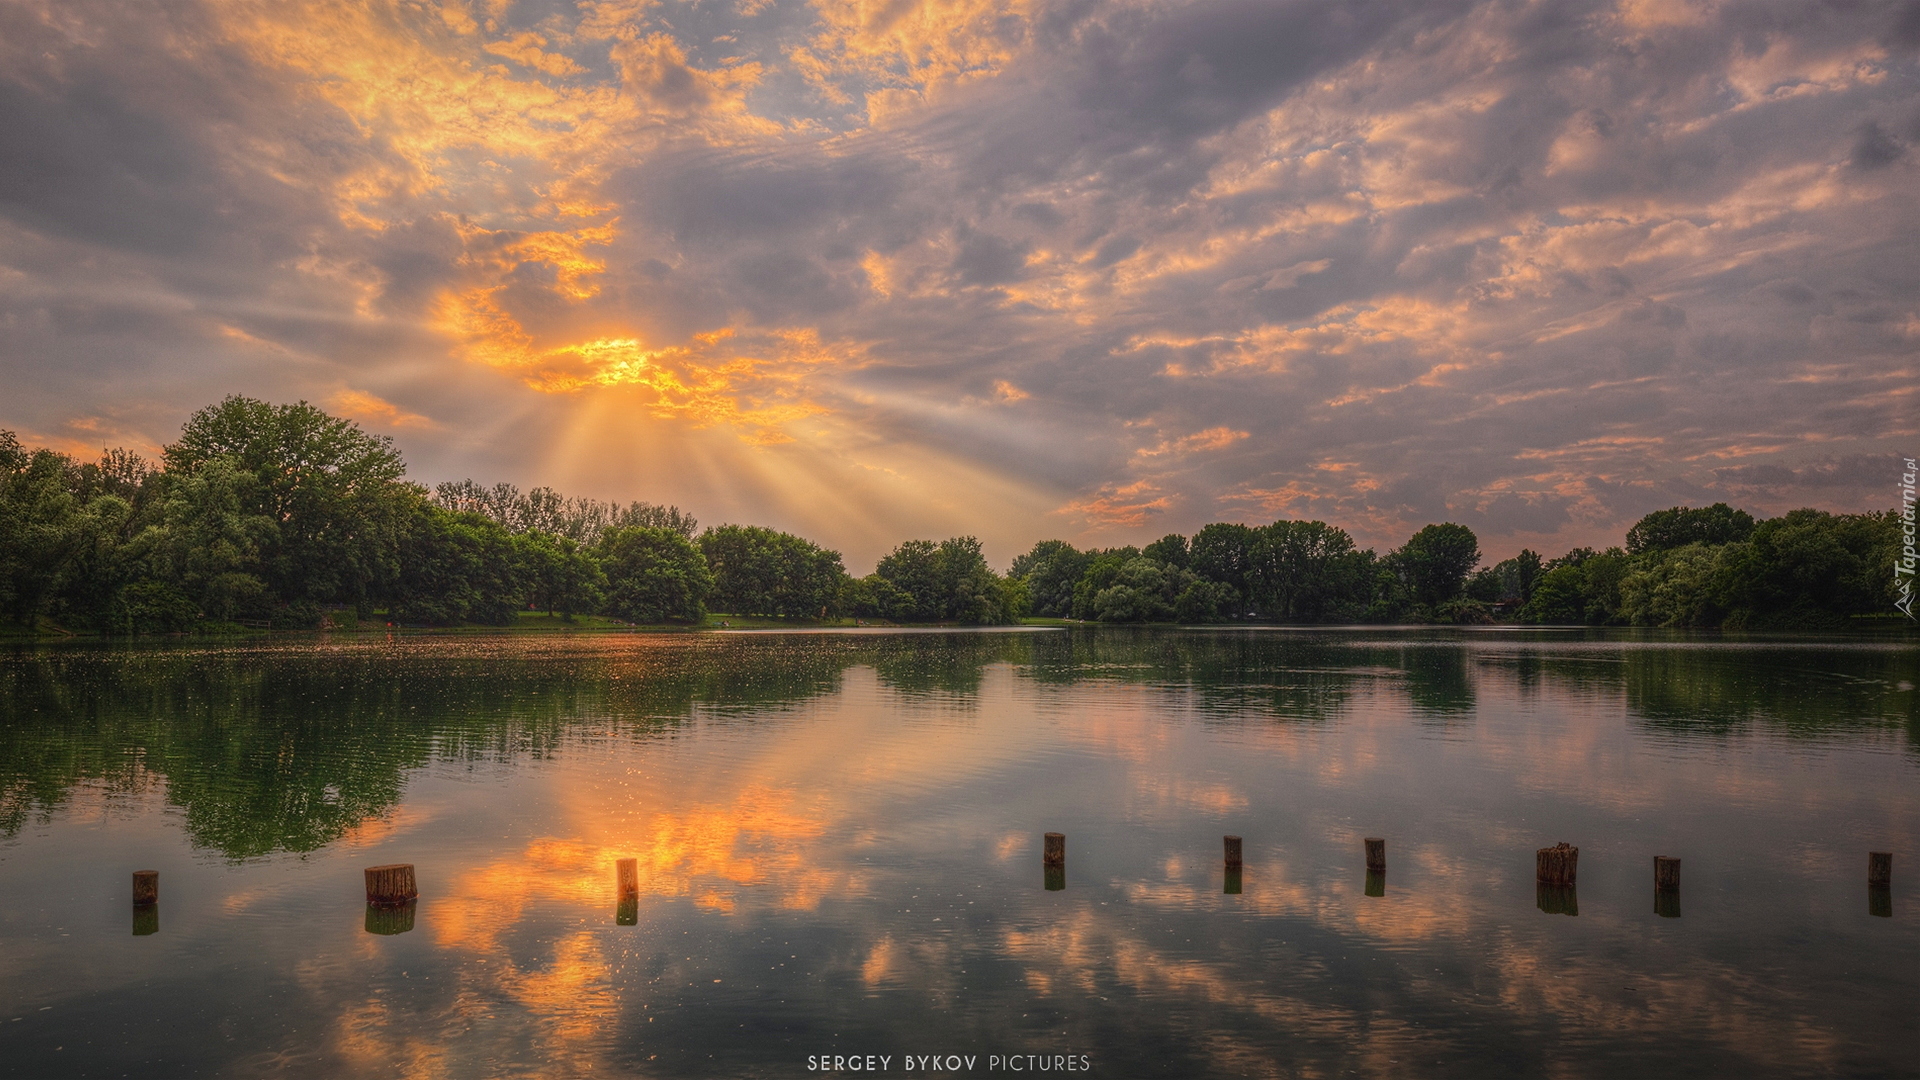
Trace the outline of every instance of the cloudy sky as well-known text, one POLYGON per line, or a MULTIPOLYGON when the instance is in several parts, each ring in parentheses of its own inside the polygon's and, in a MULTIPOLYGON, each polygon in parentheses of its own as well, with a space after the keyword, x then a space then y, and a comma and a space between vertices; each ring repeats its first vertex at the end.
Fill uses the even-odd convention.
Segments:
POLYGON ((839 548, 856 574, 902 538, 978 534, 999 566, 1039 538, 1133 543, 1218 520, 1326 519, 1383 550, 1433 520, 1469 524, 1491 555, 1612 542, 1646 510, 1725 499, 1758 512, 1893 506, 1896 454, 1920 453, 1920 3, 1141 2, 828 0, 399 0, 381 3, 5 3, 0 19, 0 426, 73 453, 164 445, 193 409, 229 394, 314 402, 395 437, 418 480, 476 479, 678 504, 704 521, 773 524, 839 548))

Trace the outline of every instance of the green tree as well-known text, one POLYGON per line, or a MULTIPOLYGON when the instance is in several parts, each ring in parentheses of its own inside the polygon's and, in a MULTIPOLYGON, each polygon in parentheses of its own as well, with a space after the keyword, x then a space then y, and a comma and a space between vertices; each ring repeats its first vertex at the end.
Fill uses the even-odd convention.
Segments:
POLYGON ((1091 553, 1082 553, 1063 540, 1047 540, 1036 543, 1030 551, 1015 558, 1008 577, 1023 581, 1030 597, 1031 608, 1036 615, 1060 618, 1073 616, 1074 589, 1092 559, 1091 553))
POLYGON ((1718 625, 1724 613, 1715 602, 1712 586, 1724 548, 1695 542, 1678 548, 1660 549, 1647 553, 1620 579, 1620 617, 1631 625, 1669 627, 1712 627, 1718 625))
POLYGON ((1618 547, 1596 552, 1590 548, 1577 548, 1560 557, 1543 564, 1543 572, 1534 584, 1533 594, 1517 615, 1522 621, 1546 624, 1578 624, 1603 625, 1627 621, 1628 616, 1622 613, 1621 582, 1635 567, 1635 562, 1618 547))
POLYGON ((1011 590, 986 564, 980 542, 972 536, 954 537, 938 544, 923 540, 905 541, 880 561, 875 574, 910 600, 902 614, 893 616, 911 621, 954 621, 970 624, 999 624, 1017 620, 1022 590, 1011 590))
POLYGON ((1074 619, 1092 620, 1097 618, 1095 601, 1100 592, 1115 584, 1123 567, 1140 553, 1136 548, 1128 547, 1089 552, 1086 567, 1074 587, 1071 614, 1074 619))
POLYGON ((513 537, 522 580, 528 590, 528 602, 534 608, 560 615, 571 622, 575 615, 599 610, 604 603, 606 578, 598 563, 571 538, 540 531, 531 531, 513 537))
POLYGON ((705 600, 713 589, 713 579, 698 548, 677 530, 658 527, 634 526, 608 529, 595 549, 607 579, 607 604, 611 614, 637 623, 696 622, 706 618, 705 600))
POLYGON ((179 440, 165 449, 165 465, 170 473, 191 477, 216 460, 227 460, 254 478, 242 510, 272 519, 277 529, 260 556, 260 575, 276 601, 310 608, 323 603, 350 602, 365 608, 376 591, 394 579, 400 530, 417 495, 402 482, 404 463, 388 437, 367 434, 351 421, 331 416, 305 402, 278 406, 237 395, 193 414, 179 440))
POLYGON ((1675 507, 1651 513, 1639 520, 1626 534, 1626 552, 1631 555, 1674 549, 1691 544, 1721 545, 1746 540, 1756 528, 1754 517, 1744 511, 1735 509, 1722 502, 1704 508, 1675 507))
POLYGON ((819 618, 833 607, 844 570, 840 555, 791 534, 756 526, 724 525, 701 534, 698 543, 714 579, 714 592, 709 602, 715 610, 744 615, 767 615, 819 618))
POLYGON ((84 540, 79 527, 80 505, 69 489, 72 464, 68 458, 51 450, 25 451, 12 432, 0 431, 0 600, 15 623, 31 627, 46 610, 69 573, 76 551, 84 540))
POLYGON ((1175 612, 1174 601, 1185 584, 1180 578, 1181 571, 1140 554, 1121 564, 1112 582, 1095 595, 1093 605, 1095 618, 1107 622, 1147 622, 1172 620, 1175 612))
POLYGON ((1728 613, 1725 625, 1738 628, 1813 628, 1841 625, 1848 616, 1892 610, 1890 552, 1898 547, 1898 517, 1891 514, 1834 514, 1812 509, 1799 509, 1759 523, 1746 541, 1727 546, 1714 582, 1714 598, 1728 613))
POLYGON ((206 617, 229 621, 241 618, 261 618, 267 616, 267 588, 261 576, 261 552, 273 546, 279 526, 271 517, 247 511, 257 481, 253 474, 242 470, 228 457, 208 460, 196 472, 168 477, 158 523, 137 536, 132 545, 145 558, 149 574, 172 583, 206 617))
POLYGON ((1170 533, 1143 548, 1142 555, 1166 566, 1184 569, 1189 568, 1191 555, 1187 539, 1180 534, 1170 533))
POLYGON ((1414 534, 1392 557, 1416 604, 1432 607, 1461 596, 1467 576, 1480 559, 1476 536, 1467 527, 1452 523, 1426 526, 1414 534))
POLYGON ((1361 617, 1372 595, 1373 559, 1371 552, 1357 550, 1347 532, 1318 521, 1280 521, 1255 529, 1248 554, 1245 578, 1252 608, 1267 618, 1288 622, 1318 622, 1352 620, 1361 617))
POLYGON ((521 573, 523 564, 514 536, 497 523, 478 514, 450 513, 427 501, 420 492, 416 497, 399 545, 399 572, 390 609, 395 622, 444 625, 466 622, 505 626, 523 605, 529 588, 521 573))
POLYGON ((1228 585, 1243 601, 1249 596, 1248 575, 1252 563, 1255 538, 1254 530, 1245 525, 1226 523, 1213 523, 1203 527, 1191 540, 1188 568, 1204 578, 1228 585))

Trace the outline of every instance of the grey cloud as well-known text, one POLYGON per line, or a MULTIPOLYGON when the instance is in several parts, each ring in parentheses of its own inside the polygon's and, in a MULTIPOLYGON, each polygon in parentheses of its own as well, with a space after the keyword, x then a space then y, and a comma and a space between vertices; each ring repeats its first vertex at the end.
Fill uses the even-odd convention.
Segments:
POLYGON ((1906 153, 1906 147, 1889 134, 1875 121, 1869 121, 1856 128, 1858 137, 1849 156, 1850 160, 1856 167, 1864 169, 1879 169, 1898 161, 1906 153))

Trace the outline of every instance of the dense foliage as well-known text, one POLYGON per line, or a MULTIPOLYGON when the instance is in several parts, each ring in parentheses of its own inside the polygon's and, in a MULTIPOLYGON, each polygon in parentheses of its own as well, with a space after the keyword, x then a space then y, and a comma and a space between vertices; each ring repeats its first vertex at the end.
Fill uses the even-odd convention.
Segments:
POLYGON ((1839 625, 1849 617, 1893 612, 1893 561, 1900 544, 1896 514, 1835 515, 1805 508, 1760 523, 1744 512, 1719 504, 1702 509, 1678 507, 1649 514, 1628 531, 1629 549, 1577 549, 1551 561, 1530 550, 1476 572, 1481 559, 1476 536, 1454 522, 1426 526, 1385 556, 1357 548, 1345 531, 1318 521, 1282 521, 1259 527, 1221 523, 1207 525, 1190 539, 1171 534, 1143 548, 1078 551, 1064 541, 1045 540, 1014 561, 1011 576, 1026 583, 1035 615, 1117 622, 1254 620, 1285 623, 1374 622, 1474 623, 1501 620, 1531 623, 1746 628, 1814 628, 1839 625))
POLYGON ((697 521, 676 508, 637 502, 624 505, 468 480, 427 489, 404 480, 404 463, 390 441, 305 403, 280 406, 233 396, 194 415, 157 465, 123 451, 110 451, 96 464, 82 464, 52 450, 27 450, 12 433, 0 432, 0 619, 21 627, 123 634, 175 632, 234 625, 301 629, 378 619, 403 625, 508 624, 527 609, 561 615, 603 614, 635 623, 697 622, 709 612, 812 618, 845 615, 916 621, 1009 622, 1025 612, 1025 586, 991 572, 974 538, 907 542, 863 582, 846 575, 840 555, 785 532, 730 524, 696 534, 697 521))
POLYGON ((409 481, 393 443, 307 404, 275 405, 236 396, 196 413, 157 465, 118 449, 87 465, 0 431, 0 618, 20 627, 122 634, 177 632, 223 625, 306 628, 377 618, 406 625, 507 624, 529 609, 565 618, 598 613, 637 623, 700 622, 710 610, 728 615, 1000 624, 1030 615, 1110 622, 1493 622, 1748 628, 1815 628, 1892 610, 1900 521, 1895 513, 1836 515, 1806 508, 1764 521, 1724 504, 1652 512, 1626 531, 1625 548, 1577 549, 1547 561, 1531 550, 1484 569, 1476 535, 1459 523, 1428 524, 1384 556, 1357 547, 1345 531, 1320 521, 1209 524, 1190 537, 1172 533, 1145 546, 1081 551, 1061 540, 1043 540, 996 575, 974 537, 902 542, 861 580, 846 574, 839 554, 773 528, 729 524, 703 531, 678 508, 569 498, 550 489, 454 482, 430 491, 409 481))

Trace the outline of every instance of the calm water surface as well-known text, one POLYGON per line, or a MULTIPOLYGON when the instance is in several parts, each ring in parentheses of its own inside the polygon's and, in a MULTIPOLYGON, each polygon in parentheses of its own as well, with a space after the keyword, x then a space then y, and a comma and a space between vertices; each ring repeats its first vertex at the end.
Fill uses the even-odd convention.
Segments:
POLYGON ((48 647, 0 653, 0 1076, 813 1076, 836 1055, 886 1056, 886 1075, 936 1076, 925 1055, 959 1055, 962 1075, 1089 1073, 1096 1076, 1912 1076, 1920 1073, 1920 655, 1910 641, 1743 639, 1536 631, 1076 630, 984 633, 430 636, 180 648, 48 647), (422 896, 411 916, 368 916, 360 870, 387 861, 415 863, 422 896), (1564 840, 1581 847, 1577 894, 1541 895, 1533 881, 1533 849, 1564 840), (1656 912, 1653 855, 1683 858, 1682 893, 1656 912), (1065 880, 1047 881, 1039 854, 1046 830, 1068 835, 1065 880), (161 871, 158 911, 131 910, 130 871, 161 871), (1896 852, 1892 893, 1868 891, 1867 851, 1896 852), (639 860, 639 903, 619 908, 613 863, 639 860), (1229 882, 1220 853, 1224 833, 1245 837, 1245 872, 1229 882), (1364 836, 1387 837, 1388 872, 1367 880, 1364 836))

